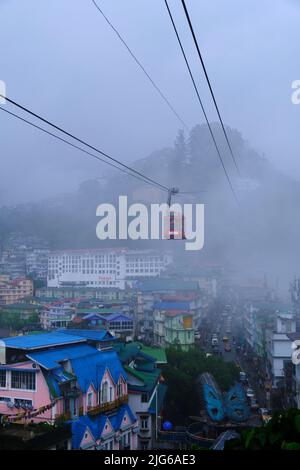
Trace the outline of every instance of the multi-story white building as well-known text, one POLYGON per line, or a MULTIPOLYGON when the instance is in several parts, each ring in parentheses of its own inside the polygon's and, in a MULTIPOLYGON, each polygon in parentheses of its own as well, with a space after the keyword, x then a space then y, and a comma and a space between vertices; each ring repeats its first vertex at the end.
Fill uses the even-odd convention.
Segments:
POLYGON ((284 379, 284 361, 291 360, 292 352, 292 341, 290 338, 290 334, 296 333, 296 323, 294 315, 289 313, 277 313, 275 327, 275 331, 267 330, 266 335, 267 356, 270 376, 272 377, 273 386, 276 387, 280 380, 284 379))
POLYGON ((91 287, 115 287, 123 289, 134 280, 156 277, 160 275, 172 261, 172 257, 169 253, 162 254, 152 250, 145 250, 141 251, 125 249, 91 249, 69 250, 50 252, 48 259, 48 274, 47 283, 48 287, 63 287, 69 285, 73 285, 91 287))

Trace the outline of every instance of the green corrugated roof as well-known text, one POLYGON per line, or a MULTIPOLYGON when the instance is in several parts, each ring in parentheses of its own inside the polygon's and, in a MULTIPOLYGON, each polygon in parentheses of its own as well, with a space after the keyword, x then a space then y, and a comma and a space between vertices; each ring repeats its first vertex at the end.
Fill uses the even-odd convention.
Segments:
POLYGON ((142 344, 141 343, 142 349, 141 347, 142 352, 143 352, 148 355, 153 357, 156 361, 156 363, 167 363, 167 359, 165 351, 163 348, 149 347, 142 344))
POLYGON ((130 388, 137 390, 148 392, 152 392, 160 376, 161 371, 158 369, 156 369, 152 372, 145 372, 139 371, 128 366, 123 367, 125 368, 126 372, 127 372, 143 382, 145 384, 143 385, 130 385, 130 388))

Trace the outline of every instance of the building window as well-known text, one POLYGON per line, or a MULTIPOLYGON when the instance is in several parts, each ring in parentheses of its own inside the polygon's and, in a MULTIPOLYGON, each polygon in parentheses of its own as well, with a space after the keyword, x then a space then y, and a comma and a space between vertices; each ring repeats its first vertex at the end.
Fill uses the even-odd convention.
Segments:
POLYGON ((5 388, 6 386, 6 371, 4 370, 0 370, 0 386, 1 388, 5 388))
POLYGON ((129 432, 124 434, 123 435, 121 439, 122 447, 130 447, 130 434, 129 432))
POLYGON ((141 402, 144 403, 148 402, 148 395, 145 393, 144 392, 141 396, 141 402))
POLYGON ((140 417, 141 429, 147 430, 148 428, 148 417, 146 416, 142 416, 140 417))
POLYGON ((1 396, 0 398, 0 402, 6 402, 7 403, 12 401, 11 398, 7 397, 5 397, 1 396))
POLYGON ((17 398, 15 398, 14 401, 15 407, 18 408, 32 408, 32 400, 17 398))
POLYGON ((104 403, 108 402, 108 383, 109 382, 105 381, 102 386, 101 395, 102 395, 101 400, 102 403, 104 403))
POLYGON ((93 406, 93 394, 91 391, 89 394, 88 392, 87 401, 87 406, 89 407, 93 406))
POLYGON ((11 376, 11 387, 14 389, 31 390, 35 390, 35 373, 33 372, 16 371, 12 371, 11 376))
POLYGON ((117 391, 118 397, 121 397, 122 395, 122 383, 120 380, 117 385, 117 391))

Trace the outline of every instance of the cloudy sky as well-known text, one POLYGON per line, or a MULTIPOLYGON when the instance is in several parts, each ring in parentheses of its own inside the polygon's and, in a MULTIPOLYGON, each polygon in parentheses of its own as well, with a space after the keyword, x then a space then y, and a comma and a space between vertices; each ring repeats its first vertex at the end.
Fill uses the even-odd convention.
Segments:
MULTIPOLYGON (((6 82, 7 95, 123 161, 127 162, 145 156, 154 150, 171 145, 180 124, 137 66, 90 0, 0 0, 0 79, 6 82)), ((299 137, 300 107, 291 103, 291 82, 300 78, 299 44, 300 3, 296 0, 186 0, 207 68, 224 121, 229 125, 240 130, 247 141, 282 170, 300 180, 299 137)), ((11 204, 44 198, 75 189, 82 180, 103 174, 102 165, 0 112, 0 204, 11 204)), ((203 119, 170 23, 163 0, 98 0, 98 4, 124 37, 150 74, 172 103, 189 127, 203 119)), ((169 0, 211 121, 216 118, 179 0, 169 0)))

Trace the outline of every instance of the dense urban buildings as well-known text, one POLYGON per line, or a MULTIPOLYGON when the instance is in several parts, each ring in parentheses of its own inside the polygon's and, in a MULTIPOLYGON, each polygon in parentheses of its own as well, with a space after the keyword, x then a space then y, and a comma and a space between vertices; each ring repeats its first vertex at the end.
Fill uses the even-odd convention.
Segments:
POLYGON ((33 284, 32 280, 24 277, 20 278, 11 279, 8 275, 0 275, 0 304, 13 304, 24 298, 29 297, 33 295, 33 284))

